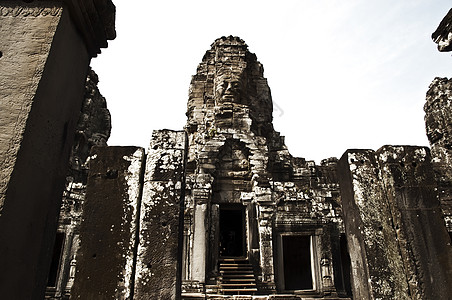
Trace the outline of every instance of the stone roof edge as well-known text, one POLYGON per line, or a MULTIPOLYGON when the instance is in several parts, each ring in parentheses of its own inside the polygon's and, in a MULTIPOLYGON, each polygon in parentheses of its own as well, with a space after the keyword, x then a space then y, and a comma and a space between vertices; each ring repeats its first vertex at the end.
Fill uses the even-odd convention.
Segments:
POLYGON ((437 46, 439 51, 442 52, 447 52, 452 51, 452 10, 451 8, 438 26, 438 27, 432 35, 432 40, 439 46, 437 46))
POLYGON ((101 52, 100 48, 104 48, 108 47, 108 40, 112 40, 116 38, 115 21, 115 16, 116 8, 111 0, 62 0, 68 6, 70 13, 72 19, 82 36, 86 44, 89 53, 92 57, 96 57, 101 52))

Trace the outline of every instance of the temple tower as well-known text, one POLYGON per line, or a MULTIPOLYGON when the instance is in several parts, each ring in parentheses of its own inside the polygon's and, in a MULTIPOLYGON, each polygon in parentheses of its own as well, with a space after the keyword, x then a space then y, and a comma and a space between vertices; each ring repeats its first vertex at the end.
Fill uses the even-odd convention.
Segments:
POLYGON ((221 294, 259 295, 286 294, 300 294, 286 299, 296 299, 300 297, 347 296, 348 268, 342 268, 341 260, 347 262, 343 227, 336 174, 337 158, 327 159, 318 166, 314 162, 292 157, 284 143, 284 138, 272 128, 272 98, 262 67, 241 38, 230 36, 217 39, 203 57, 191 82, 187 110, 187 123, 184 131, 154 130, 146 161, 141 208, 134 295, 136 299, 176 299, 180 295, 185 299, 201 299, 221 294))
MULTIPOLYGON (((284 143, 284 138, 272 128, 272 100, 269 86, 263 75, 263 68, 241 38, 230 36, 217 39, 204 56, 190 84, 186 127, 187 141, 186 174, 182 271, 183 291, 209 290, 213 292, 271 293, 298 290, 302 293, 321 294, 335 293, 330 239, 323 239, 325 232, 331 229, 339 240, 339 227, 326 218, 324 226, 319 224, 319 220, 327 215, 303 218, 306 213, 313 215, 312 206, 314 191, 308 196, 310 168, 304 160, 293 158, 284 143), (242 291, 226 288, 225 275, 227 268, 245 269, 245 264, 252 267, 255 283, 242 291), (301 271, 292 276, 289 267, 289 256, 297 256, 289 252, 296 245, 300 246, 308 258, 301 271), (282 257, 286 250, 286 263, 282 257)), ((338 194, 334 183, 327 193, 317 195, 320 202, 331 201, 331 192, 338 194)), ((315 164, 311 164, 313 173, 317 170, 315 164)))
MULTIPOLYGON (((187 167, 187 188, 191 190, 185 201, 185 229, 193 233, 183 245, 193 245, 189 249, 185 249, 184 274, 186 280, 198 281, 203 284, 213 281, 218 274, 218 259, 222 256, 247 258, 257 263, 262 260, 264 266, 273 266, 271 242, 271 225, 264 219, 259 220, 256 203, 261 203, 262 207, 272 206, 269 187, 268 158, 266 154, 272 146, 287 157, 288 153, 272 126, 272 103, 270 90, 263 75, 263 67, 247 49, 247 45, 239 38, 230 36, 217 39, 212 45, 211 50, 207 51, 193 78, 190 86, 187 115, 188 119, 186 129, 188 136, 187 167), (254 197, 250 196, 255 189, 259 189, 259 194, 254 197), (237 223, 233 229, 228 223, 237 223), (262 238, 266 243, 258 243, 262 238)), ((274 276, 272 268, 262 269, 262 280, 274 289, 274 276)))

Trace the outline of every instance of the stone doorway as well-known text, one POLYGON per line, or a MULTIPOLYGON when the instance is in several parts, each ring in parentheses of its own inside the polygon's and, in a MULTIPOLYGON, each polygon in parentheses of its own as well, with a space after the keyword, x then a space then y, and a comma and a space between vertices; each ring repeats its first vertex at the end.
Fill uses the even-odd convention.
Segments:
POLYGON ((245 215, 243 207, 227 207, 225 208, 220 208, 220 216, 219 220, 220 226, 220 242, 219 253, 220 257, 246 257, 246 250, 245 226, 244 228, 245 220, 245 215))
POLYGON ((282 238, 282 247, 283 253, 282 257, 283 277, 283 289, 287 291, 296 290, 311 290, 315 287, 313 285, 311 249, 311 236, 307 235, 284 235, 282 238))

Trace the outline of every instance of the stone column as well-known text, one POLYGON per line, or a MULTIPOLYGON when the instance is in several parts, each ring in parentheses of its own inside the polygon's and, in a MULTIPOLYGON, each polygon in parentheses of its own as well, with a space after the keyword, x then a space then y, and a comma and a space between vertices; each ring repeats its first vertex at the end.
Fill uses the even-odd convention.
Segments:
POLYGON ((136 147, 94 147, 91 152, 90 165, 86 194, 83 210, 83 221, 80 228, 80 248, 78 252, 75 279, 71 294, 71 299, 131 299, 133 295, 134 267, 137 231, 144 159, 144 149, 136 147))
POLYGON ((146 165, 140 221, 139 244, 137 252, 137 262, 135 278, 135 294, 133 299, 139 300, 156 299, 179 299, 181 287, 183 224, 183 209, 185 186, 184 166, 185 164, 186 140, 184 131, 159 130, 161 131, 154 131, 149 149, 146 165))
POLYGON ((273 249, 273 220, 274 206, 272 200, 270 188, 256 188, 255 186, 256 199, 259 204, 258 208, 258 224, 259 240, 260 260, 260 264, 262 272, 259 279, 269 294, 276 290, 274 270, 273 249))
POLYGON ((201 284, 205 284, 206 274, 206 250, 207 235, 206 233, 207 205, 205 202, 200 204, 195 204, 194 219, 194 234, 193 243, 192 276, 192 280, 197 281, 201 284))
POLYGON ((392 226, 392 218, 385 193, 378 164, 375 156, 375 152, 371 150, 347 150, 339 161, 338 166, 338 171, 347 240, 351 263, 353 297, 357 299, 409 299, 408 285, 394 230, 392 226))
POLYGON ((319 261, 320 267, 321 285, 320 283, 321 291, 324 296, 336 296, 337 294, 335 283, 335 277, 339 275, 334 273, 333 262, 334 264, 333 255, 332 243, 333 237, 334 225, 324 225, 320 235, 317 236, 318 240, 318 247, 320 247, 320 254, 319 261))
POLYGON ((94 0, 56 1, 1 1, 0 6, 0 65, 0 132, 0 270, 0 293, 4 299, 43 299, 47 279, 60 204, 74 131, 83 98, 84 86, 91 57, 100 52, 99 47, 107 47, 107 39, 114 39, 114 5, 108 0, 94 4, 94 0))

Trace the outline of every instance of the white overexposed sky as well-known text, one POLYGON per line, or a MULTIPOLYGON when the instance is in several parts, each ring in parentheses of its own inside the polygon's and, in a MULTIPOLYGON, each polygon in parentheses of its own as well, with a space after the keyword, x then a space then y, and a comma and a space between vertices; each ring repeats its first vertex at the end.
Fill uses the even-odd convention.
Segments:
POLYGON ((429 145, 425 135, 423 107, 427 90, 434 77, 450 77, 452 73, 452 54, 438 52, 430 37, 452 5, 452 0, 297 0, 267 1, 241 0, 219 1, 208 0, 176 1, 114 0, 116 7, 116 23, 117 37, 91 64, 99 76, 101 93, 106 97, 108 107, 112 115, 112 134, 108 145, 135 145, 147 148, 153 129, 167 129, 182 130, 186 120, 185 112, 190 80, 205 53, 216 38, 229 35, 240 36, 263 65, 274 103, 274 128, 286 137, 286 143, 292 155, 316 161, 333 156, 340 157, 347 148, 377 149, 385 144, 402 145, 429 145))

